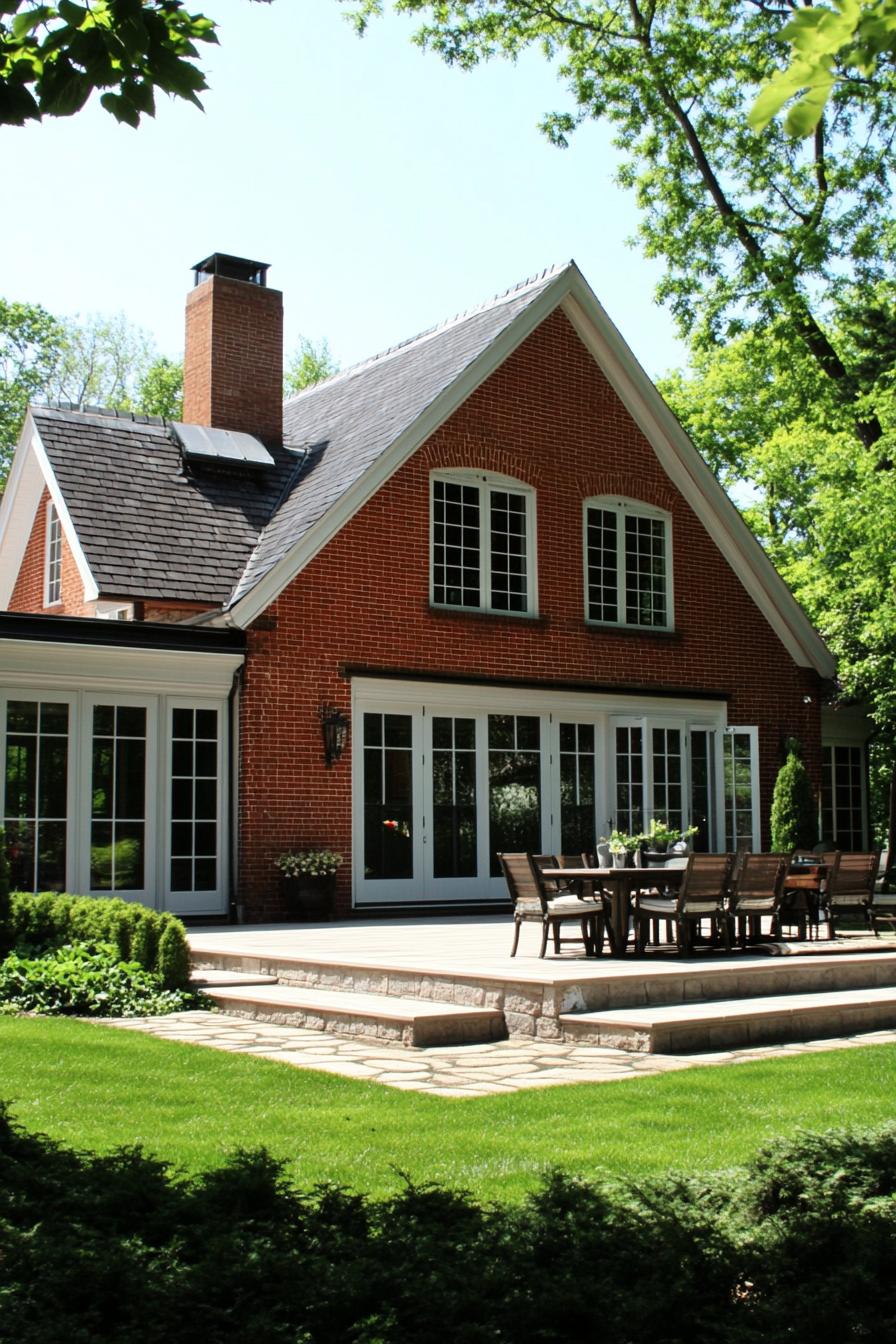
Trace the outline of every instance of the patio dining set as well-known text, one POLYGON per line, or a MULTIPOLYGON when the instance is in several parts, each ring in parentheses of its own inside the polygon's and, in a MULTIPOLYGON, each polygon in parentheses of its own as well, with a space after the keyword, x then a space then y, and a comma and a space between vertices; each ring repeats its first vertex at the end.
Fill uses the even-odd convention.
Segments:
POLYGON ((797 939, 818 938, 821 925, 826 924, 828 939, 834 939, 836 923, 845 915, 857 916, 879 938, 879 924, 889 925, 896 934, 896 894, 878 891, 880 853, 764 854, 741 851, 724 854, 691 854, 662 868, 601 867, 592 855, 500 854, 500 861, 513 905, 514 933, 511 956, 516 956, 522 923, 531 922, 541 925, 541 958, 545 955, 550 937, 557 955, 565 944, 580 944, 589 958, 602 955, 606 946, 611 956, 643 955, 650 946, 687 955, 702 947, 732 949, 783 939, 786 930, 796 930, 797 939))

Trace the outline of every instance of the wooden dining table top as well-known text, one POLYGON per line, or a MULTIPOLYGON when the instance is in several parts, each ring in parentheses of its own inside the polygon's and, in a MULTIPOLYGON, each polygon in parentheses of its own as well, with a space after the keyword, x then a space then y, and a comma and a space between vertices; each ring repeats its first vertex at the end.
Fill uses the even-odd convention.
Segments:
POLYGON ((666 868, 644 868, 582 867, 542 868, 542 876, 553 879, 561 878, 586 879, 608 881, 616 881, 634 886, 640 883, 647 886, 655 886, 660 881, 665 885, 674 885, 680 882, 685 871, 684 867, 666 868))

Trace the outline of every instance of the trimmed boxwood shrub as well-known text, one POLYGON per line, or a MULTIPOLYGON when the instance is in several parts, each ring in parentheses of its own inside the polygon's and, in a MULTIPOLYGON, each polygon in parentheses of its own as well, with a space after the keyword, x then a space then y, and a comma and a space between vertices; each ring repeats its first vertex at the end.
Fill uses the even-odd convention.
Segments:
POLYGON ((0 828, 0 960, 6 955, 13 945, 14 939, 11 916, 9 880, 9 867, 6 852, 4 831, 0 828))
POLYGON ((194 1344, 198 1331, 206 1344, 382 1344, 567 1344, 583 1339, 605 1344, 838 1344, 896 1339, 896 1125, 864 1133, 800 1134, 764 1148, 746 1170, 695 1179, 670 1177, 645 1181, 575 1180, 557 1173, 521 1206, 483 1205, 461 1191, 409 1185, 392 1199, 375 1200, 327 1186, 303 1193, 287 1183, 282 1166, 264 1151, 237 1153, 225 1167, 185 1180, 135 1148, 99 1158, 24 1132, 0 1112, 0 1287, 4 1335, 20 1344, 94 1344, 194 1344))
POLYGON ((110 943, 116 948, 122 961, 133 961, 159 976, 166 989, 186 988, 189 978, 189 952, 184 925, 173 914, 157 912, 114 897, 90 897, 53 893, 36 894, 17 892, 10 897, 11 943, 36 953, 73 942, 110 943))

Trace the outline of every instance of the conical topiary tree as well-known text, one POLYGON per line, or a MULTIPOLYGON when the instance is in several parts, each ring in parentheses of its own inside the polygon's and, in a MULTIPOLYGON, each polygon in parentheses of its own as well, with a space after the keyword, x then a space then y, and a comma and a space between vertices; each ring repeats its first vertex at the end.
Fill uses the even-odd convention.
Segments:
POLYGON ((809 849, 818 842, 818 824, 817 807, 810 780, 801 756, 800 745, 794 738, 787 741, 787 757, 778 774, 774 789, 771 810, 771 842, 773 851, 786 853, 798 848, 809 849))

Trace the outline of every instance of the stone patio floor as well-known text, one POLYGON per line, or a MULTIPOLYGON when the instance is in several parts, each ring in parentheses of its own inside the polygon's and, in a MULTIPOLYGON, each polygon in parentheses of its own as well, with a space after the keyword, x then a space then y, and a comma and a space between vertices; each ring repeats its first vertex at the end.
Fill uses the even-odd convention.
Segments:
POLYGON ((215 1013, 192 1011, 162 1017, 108 1021, 108 1026, 140 1031, 160 1038, 253 1055, 296 1066, 445 1097, 466 1098, 565 1084, 600 1083, 664 1073, 693 1067, 725 1064, 865 1045, 896 1042, 896 1031, 877 1031, 849 1037, 685 1056, 638 1054, 604 1048, 518 1039, 470 1046, 433 1047, 422 1049, 393 1047, 312 1030, 273 1025, 215 1013))

